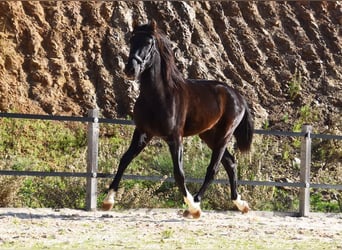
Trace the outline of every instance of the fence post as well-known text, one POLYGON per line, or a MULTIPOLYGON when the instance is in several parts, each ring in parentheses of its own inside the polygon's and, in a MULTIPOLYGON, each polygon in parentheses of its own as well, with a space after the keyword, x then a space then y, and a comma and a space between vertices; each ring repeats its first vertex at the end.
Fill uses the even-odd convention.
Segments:
POLYGON ((301 160, 300 171, 300 182, 306 185, 305 186, 300 188, 299 207, 299 215, 302 216, 308 216, 310 211, 310 186, 311 152, 311 138, 312 126, 308 125, 303 125, 302 128, 302 132, 305 133, 304 137, 302 138, 301 147, 301 151, 300 156, 301 160))
POLYGON ((97 206, 97 179, 96 177, 98 169, 98 145, 99 131, 98 116, 99 112, 98 109, 92 109, 88 111, 88 117, 94 118, 92 122, 88 122, 88 133, 87 137, 88 141, 87 156, 87 172, 89 175, 86 182, 86 210, 90 211, 92 210, 96 210, 97 206))

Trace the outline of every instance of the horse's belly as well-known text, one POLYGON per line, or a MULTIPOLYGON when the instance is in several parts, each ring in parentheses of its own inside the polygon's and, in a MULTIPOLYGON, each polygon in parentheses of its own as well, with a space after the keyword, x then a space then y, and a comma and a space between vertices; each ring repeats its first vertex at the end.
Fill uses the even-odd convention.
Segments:
POLYGON ((220 118, 220 116, 219 115, 215 115, 211 115, 194 118, 188 118, 185 123, 183 132, 184 136, 189 136, 199 134, 206 131, 211 129, 212 128, 216 125, 220 118))
POLYGON ((157 115, 152 112, 147 112, 145 113, 139 113, 134 115, 134 121, 136 126, 139 130, 149 134, 153 136, 164 137, 170 135, 171 131, 173 131, 175 124, 175 119, 164 117, 157 115))

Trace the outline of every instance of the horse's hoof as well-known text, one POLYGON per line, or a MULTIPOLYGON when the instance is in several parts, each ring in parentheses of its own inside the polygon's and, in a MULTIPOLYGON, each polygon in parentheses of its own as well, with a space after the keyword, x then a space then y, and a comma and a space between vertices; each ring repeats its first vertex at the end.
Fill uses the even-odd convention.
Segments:
POLYGON ((115 193, 113 189, 111 189, 109 190, 107 195, 103 201, 102 206, 102 210, 107 211, 111 210, 113 208, 114 204, 114 195, 115 193))
POLYGON ((200 218, 201 214, 201 210, 197 210, 196 212, 192 213, 188 210, 185 210, 183 213, 183 217, 191 219, 196 219, 200 218))
POLYGON ((189 210, 185 210, 183 213, 183 217, 187 218, 191 218, 192 217, 190 211, 189 210))
POLYGON ((242 214, 248 213, 250 210, 249 206, 247 205, 241 210, 242 214))
POLYGON ((200 218, 201 214, 201 210, 198 210, 194 213, 192 213, 192 217, 195 219, 196 219, 200 218))
POLYGON ((104 211, 108 211, 112 210, 112 209, 114 205, 114 203, 107 202, 103 202, 102 206, 102 210, 104 211))
POLYGON ((235 204, 239 211, 240 211, 244 214, 249 212, 250 209, 248 203, 246 201, 242 200, 241 201, 241 197, 239 194, 236 200, 233 200, 234 205, 235 204))

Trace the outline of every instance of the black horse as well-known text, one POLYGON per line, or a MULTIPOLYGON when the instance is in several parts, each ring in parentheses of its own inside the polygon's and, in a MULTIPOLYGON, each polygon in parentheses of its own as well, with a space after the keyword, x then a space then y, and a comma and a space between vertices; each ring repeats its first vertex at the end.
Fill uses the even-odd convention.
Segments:
POLYGON ((130 41, 130 52, 128 61, 125 68, 125 73, 129 77, 139 80, 140 84, 140 94, 135 103, 133 117, 136 126, 130 146, 126 153, 122 157, 115 177, 109 188, 108 194, 103 203, 103 209, 107 210, 111 209, 114 203, 114 194, 118 189, 119 183, 125 170, 133 158, 137 156, 154 136, 164 139, 168 145, 172 158, 174 169, 174 177, 188 207, 183 216, 201 217, 200 202, 205 192, 218 170, 220 161, 228 174, 231 190, 231 197, 238 209, 245 213, 249 210, 248 203, 242 200, 237 192, 236 175, 236 166, 234 158, 228 151, 226 145, 234 134, 238 149, 242 151, 248 151, 252 142, 253 132, 253 122, 246 102, 240 93, 223 83, 217 81, 201 80, 188 80, 184 79, 175 64, 173 52, 168 39, 157 27, 156 23, 153 19, 149 24, 139 25, 135 24, 130 41), (183 153, 182 138, 197 134, 207 144, 212 151, 212 155, 206 174, 204 182, 197 194, 193 197, 186 187, 183 169, 183 153))

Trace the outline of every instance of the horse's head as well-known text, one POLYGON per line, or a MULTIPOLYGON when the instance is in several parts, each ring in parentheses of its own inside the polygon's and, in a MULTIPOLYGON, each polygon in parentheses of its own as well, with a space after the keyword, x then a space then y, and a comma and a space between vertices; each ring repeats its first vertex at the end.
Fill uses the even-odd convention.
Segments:
POLYGON ((154 54, 156 51, 156 40, 154 35, 157 28, 156 23, 153 19, 149 24, 139 25, 135 22, 133 24, 133 28, 132 36, 130 39, 130 51, 128 61, 126 65, 124 70, 126 75, 131 78, 138 79, 143 71, 152 66, 153 58, 154 54))

